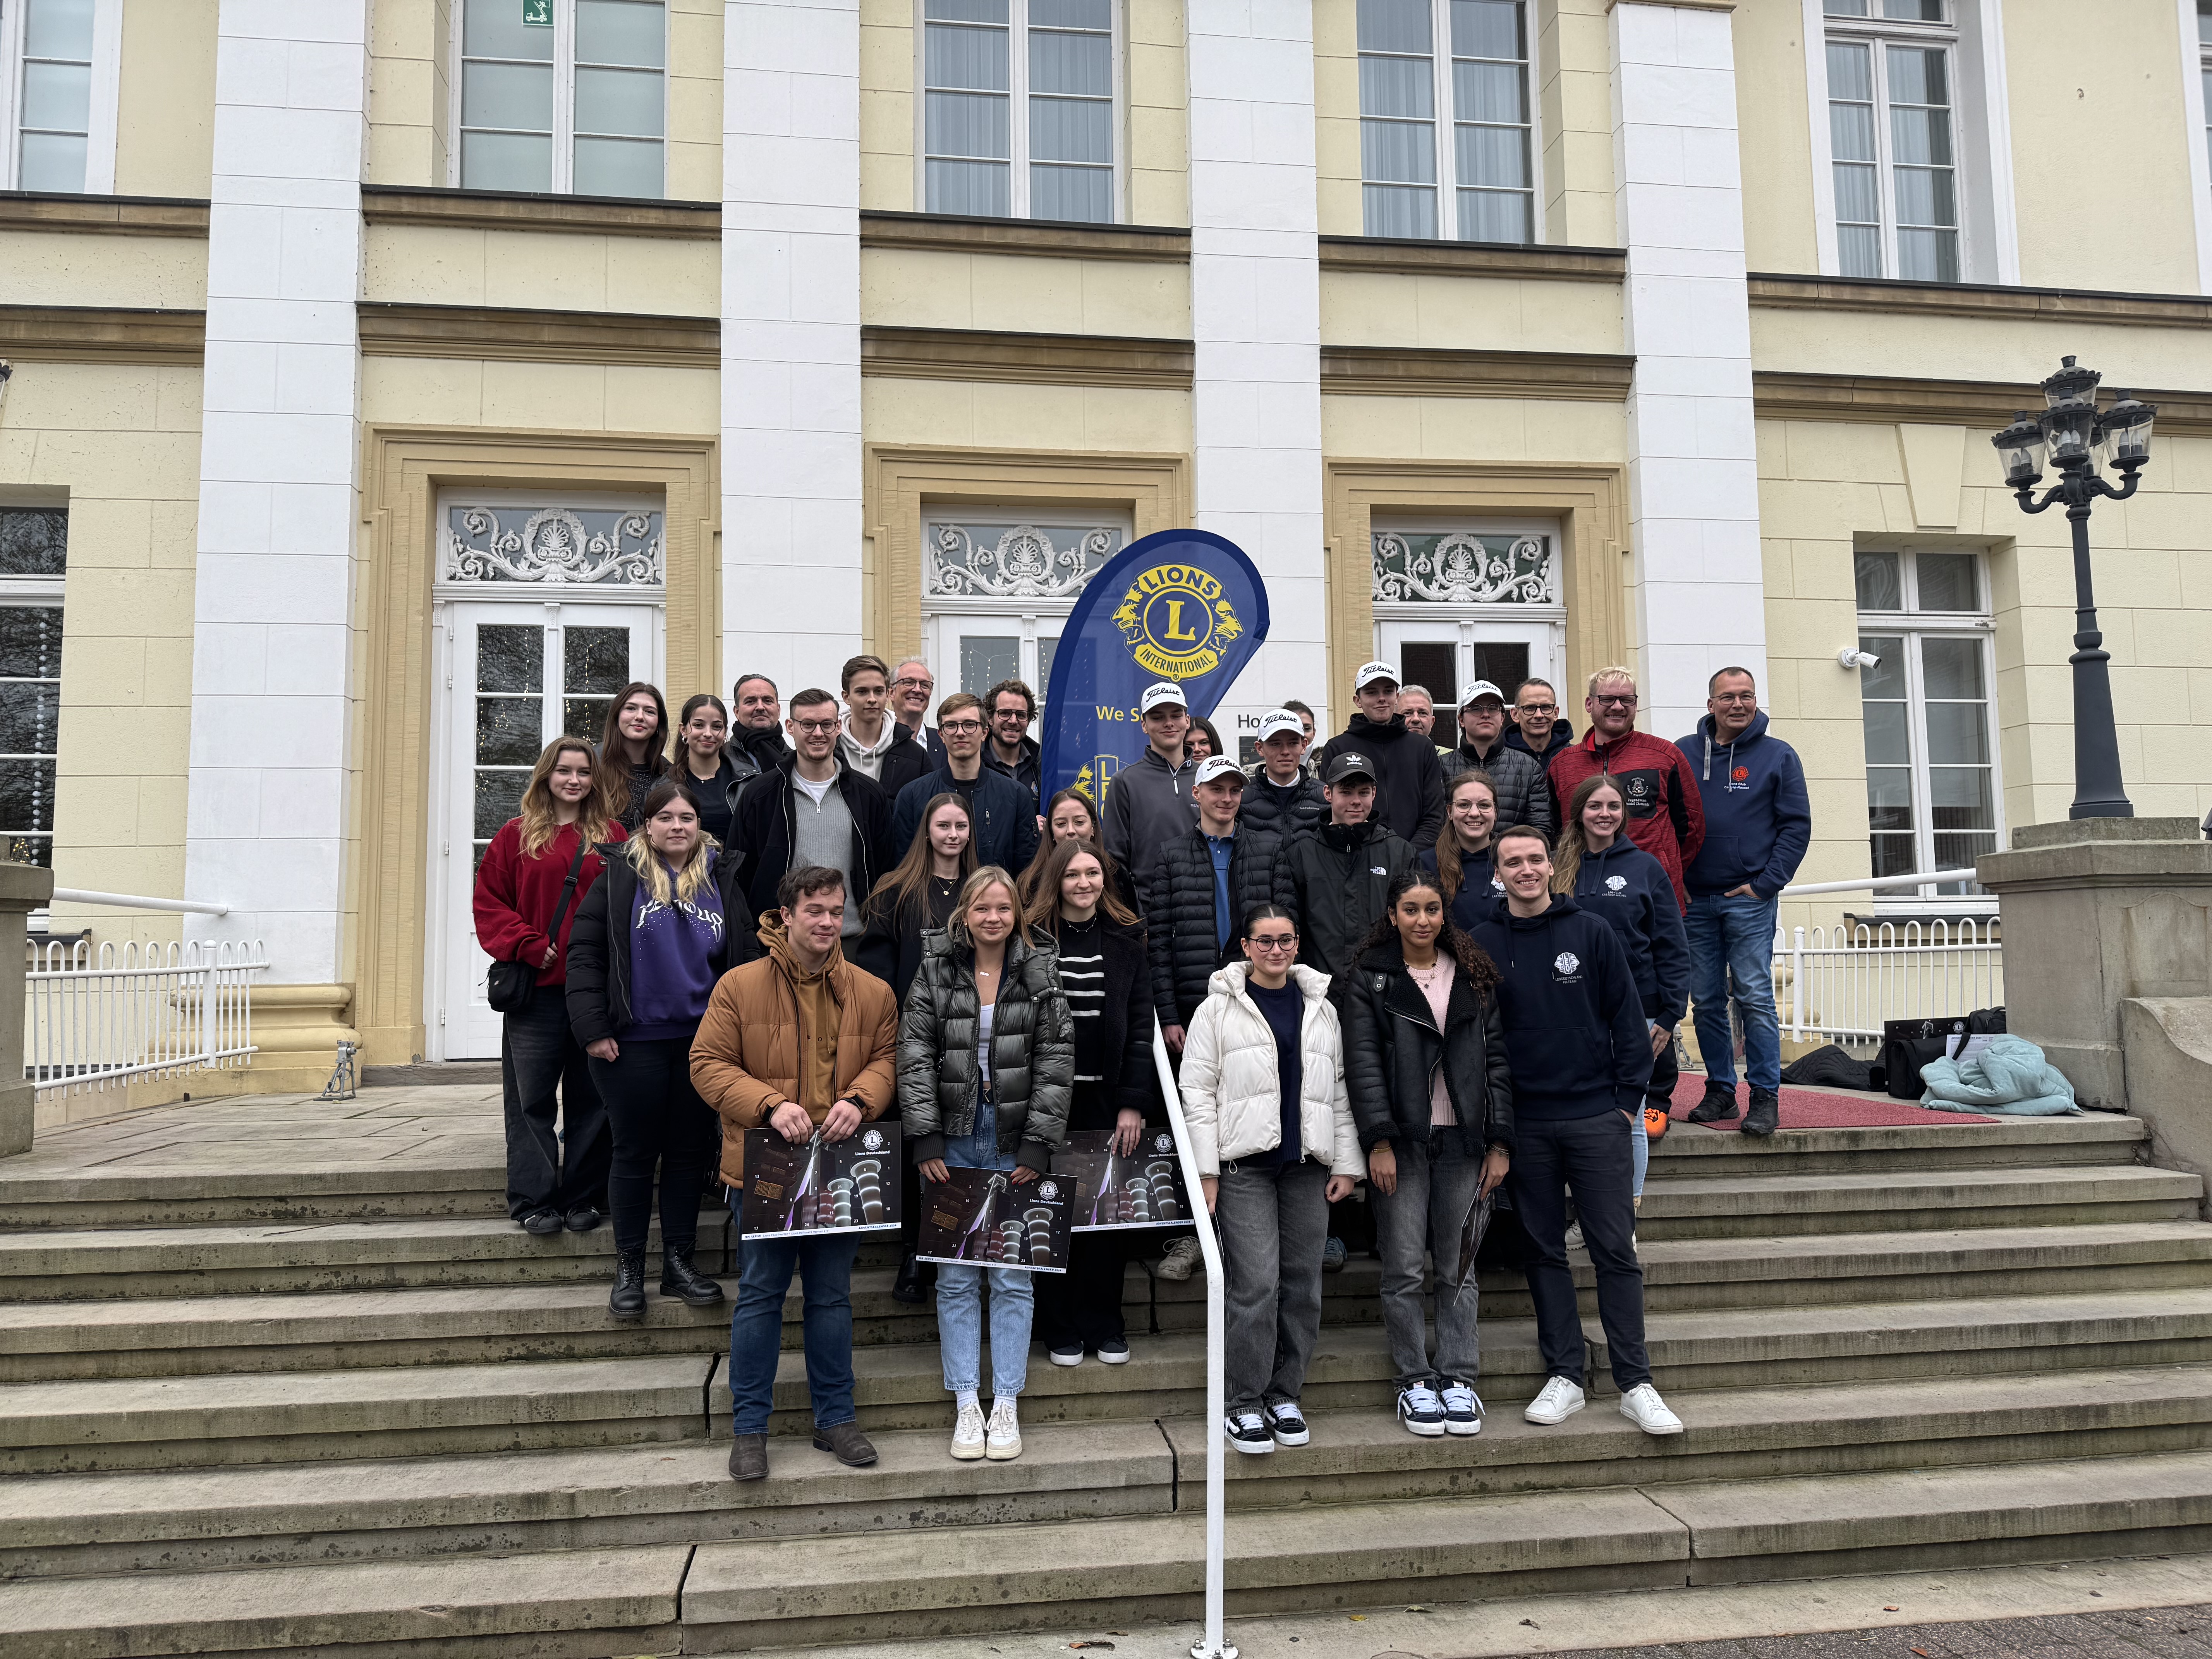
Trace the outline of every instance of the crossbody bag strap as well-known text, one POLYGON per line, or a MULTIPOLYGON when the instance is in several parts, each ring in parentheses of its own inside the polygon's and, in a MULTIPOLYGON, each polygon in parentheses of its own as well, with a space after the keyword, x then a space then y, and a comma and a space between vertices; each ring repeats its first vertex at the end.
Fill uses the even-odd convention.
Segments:
POLYGON ((548 928, 549 942, 557 944, 561 927, 576 893, 580 879, 581 862, 590 847, 579 827, 578 848, 567 877, 561 896, 548 928))

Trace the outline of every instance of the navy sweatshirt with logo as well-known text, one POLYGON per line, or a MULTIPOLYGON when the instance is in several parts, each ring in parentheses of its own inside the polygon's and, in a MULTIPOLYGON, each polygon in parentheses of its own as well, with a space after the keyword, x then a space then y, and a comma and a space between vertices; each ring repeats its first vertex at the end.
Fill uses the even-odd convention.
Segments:
POLYGON ((1624 948, 1646 1018, 1670 1029, 1680 1022, 1686 1008, 1691 967, 1684 924, 1667 871, 1656 860, 1621 836, 1602 852, 1584 852, 1577 872, 1573 894, 1578 906, 1607 921, 1624 948))
POLYGON ((1611 1109, 1638 1114, 1653 1061, 1647 1027, 1628 960, 1610 925, 1556 894, 1545 913, 1531 917, 1515 916, 1504 906, 1473 934, 1500 970, 1499 1004, 1514 1087, 1514 1110, 1532 1119, 1565 1120, 1598 1115, 1611 1109))
POLYGON ((1705 840, 1683 875, 1692 896, 1712 896, 1748 883, 1759 899, 1771 899, 1791 882, 1808 848, 1811 823, 1808 789, 1801 761, 1791 745, 1769 733, 1767 714, 1762 709, 1733 744, 1717 740, 1715 718, 1709 714, 1678 744, 1697 779, 1706 823, 1705 840))

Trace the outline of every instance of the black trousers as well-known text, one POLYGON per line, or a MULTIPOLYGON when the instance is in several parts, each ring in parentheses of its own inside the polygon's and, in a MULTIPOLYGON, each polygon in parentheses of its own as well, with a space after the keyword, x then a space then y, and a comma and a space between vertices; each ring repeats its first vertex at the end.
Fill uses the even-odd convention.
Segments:
POLYGON ((1584 1381, 1583 1333, 1565 1243, 1566 1189, 1571 1186, 1595 1274, 1596 1297, 1614 1383, 1623 1392, 1651 1380, 1645 1345, 1642 1275, 1633 1247, 1632 1157, 1621 1113, 1609 1109, 1590 1116, 1563 1120, 1518 1118, 1509 1187, 1530 1248, 1526 1273, 1534 1305, 1540 1351, 1548 1374, 1581 1383, 1584 1381))
POLYGON ((586 1057, 572 1035, 562 986, 539 987, 526 1011, 502 1016, 501 1059, 507 1206, 514 1220, 548 1207, 563 1213, 584 1205, 605 1210, 611 1145, 606 1114, 586 1057))
POLYGON ((696 1243, 700 1208, 708 1166, 714 1115, 693 1088, 690 1071, 690 1038, 661 1040, 618 1039, 618 1058, 611 1062, 592 1058, 590 1066, 607 1109, 613 1143, 608 1190, 615 1242, 618 1251, 643 1251, 648 1240, 656 1166, 659 1176, 659 1212, 664 1249, 690 1249, 696 1243))
POLYGON ((1069 1268, 1066 1274, 1035 1274, 1034 1334, 1048 1347, 1097 1347, 1103 1341, 1127 1338, 1121 1300, 1131 1237, 1150 1238, 1150 1232, 1079 1233, 1071 1237, 1069 1268))

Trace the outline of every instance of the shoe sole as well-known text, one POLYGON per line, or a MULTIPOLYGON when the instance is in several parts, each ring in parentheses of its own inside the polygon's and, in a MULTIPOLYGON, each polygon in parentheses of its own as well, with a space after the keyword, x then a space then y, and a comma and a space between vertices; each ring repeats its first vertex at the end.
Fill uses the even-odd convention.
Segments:
POLYGON ((1704 1113, 1701 1109, 1694 1109, 1687 1115, 1686 1121, 1692 1123, 1704 1124, 1717 1121, 1733 1121, 1741 1114, 1739 1109, 1731 1109, 1723 1112, 1704 1113))
POLYGON ((1164 1267, 1158 1271, 1158 1277, 1174 1282, 1186 1282, 1192 1275, 1192 1269, 1187 1268, 1177 1270, 1164 1267))
POLYGON ((767 1474, 767 1470, 763 1469, 759 1472, 741 1474, 732 1472, 731 1477, 733 1481, 741 1484, 764 1480, 767 1474))
POLYGON ((1474 1437, 1480 1433, 1481 1425, 1479 1419, 1471 1423, 1455 1423, 1448 1419, 1444 1426, 1447 1433, 1455 1437, 1474 1437))
POLYGON ((629 1325, 640 1323, 645 1319, 645 1312, 641 1310, 635 1313, 617 1311, 609 1309, 609 1317, 616 1322, 629 1325))
POLYGON ((986 1455, 989 1461, 1013 1461, 1020 1456, 1022 1449, 1021 1445, 1018 1441, 1012 1448, 1004 1449, 995 1447, 987 1447, 986 1455))
POLYGON ((1555 1414, 1538 1414, 1533 1411, 1524 1411, 1524 1420, 1540 1425, 1555 1425, 1565 1421, 1566 1418, 1583 1409, 1587 1404, 1587 1399, 1572 1404, 1555 1414))
POLYGON ((672 1286, 665 1285, 660 1287, 659 1293, 663 1297, 679 1299, 692 1307, 710 1307, 722 1304, 726 1299, 726 1295, 719 1291, 710 1297, 696 1296, 672 1286))
POLYGON ((1079 1352, 1070 1357, 1064 1357, 1059 1352, 1048 1352, 1049 1362, 1057 1366, 1070 1368, 1079 1366, 1085 1356, 1079 1352))
POLYGON ((956 1461, 981 1461, 986 1456, 987 1448, 981 1443, 971 1447, 957 1445, 951 1448, 951 1455, 956 1461))
POLYGON ((580 1226, 564 1222, 563 1226, 565 1231, 573 1233, 580 1234, 596 1231, 604 1222, 604 1218, 584 1226, 580 1226))
POLYGON ((1762 1139, 1770 1137, 1777 1132, 1778 1126, 1754 1126, 1747 1122, 1739 1130, 1741 1134, 1762 1139))
POLYGON ((1230 1445, 1241 1453, 1250 1455, 1264 1455, 1273 1453, 1277 1444, 1272 1437, 1265 1442, 1251 1443, 1226 1436, 1230 1445))
POLYGON ((1678 1421, 1671 1427, 1652 1427, 1645 1425, 1630 1413, 1624 1411, 1620 1413, 1646 1433, 1657 1437, 1661 1437, 1683 1433, 1685 1425, 1678 1421))
POLYGON ((1310 1431, 1291 1434, 1278 1431, 1273 1432, 1273 1443, 1279 1446, 1296 1448, 1306 1446, 1311 1439, 1310 1431))
POLYGON ((1401 1416, 1400 1419, 1401 1425, 1413 1434, 1420 1437, 1440 1437, 1446 1433, 1446 1425, 1442 1422, 1429 1424, 1416 1423, 1401 1416))

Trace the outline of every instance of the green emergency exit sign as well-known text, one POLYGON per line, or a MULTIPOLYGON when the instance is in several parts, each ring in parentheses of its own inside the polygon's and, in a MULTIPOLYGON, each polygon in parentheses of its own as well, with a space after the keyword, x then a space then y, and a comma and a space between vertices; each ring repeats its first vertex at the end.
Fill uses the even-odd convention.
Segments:
POLYGON ((551 27, 554 22, 552 13, 553 0, 521 0, 521 21, 523 25, 551 27))

